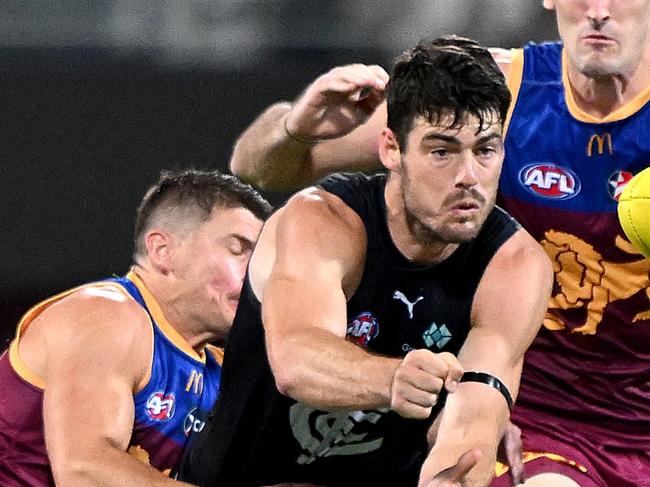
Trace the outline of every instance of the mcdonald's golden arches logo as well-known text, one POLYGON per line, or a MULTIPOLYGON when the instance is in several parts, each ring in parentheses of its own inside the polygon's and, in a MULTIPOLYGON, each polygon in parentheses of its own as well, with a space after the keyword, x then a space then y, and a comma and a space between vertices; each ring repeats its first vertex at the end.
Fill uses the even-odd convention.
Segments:
POLYGON ((594 134, 590 137, 586 149, 586 153, 590 158, 593 154, 594 145, 595 144, 598 155, 602 155, 607 147, 608 154, 613 155, 613 146, 611 134, 607 132, 605 132, 601 134, 594 134))
POLYGON ((187 382, 185 390, 188 392, 192 389, 195 394, 202 394, 203 390, 204 381, 203 374, 193 369, 187 382))

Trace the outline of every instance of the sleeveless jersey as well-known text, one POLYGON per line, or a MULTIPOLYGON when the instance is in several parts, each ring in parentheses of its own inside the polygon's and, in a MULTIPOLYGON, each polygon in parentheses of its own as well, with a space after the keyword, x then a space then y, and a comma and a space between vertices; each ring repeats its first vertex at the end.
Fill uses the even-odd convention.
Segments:
POLYGON ((650 164, 650 87, 635 100, 602 120, 584 113, 577 107, 568 83, 562 44, 528 45, 515 53, 509 82, 515 99, 507 131, 505 159, 500 188, 500 204, 538 240, 549 255, 555 270, 554 290, 542 329, 527 354, 518 401, 513 417, 521 426, 533 424, 556 435, 566 430, 565 420, 571 424, 571 431, 583 424, 584 432, 603 444, 627 448, 650 448, 650 383, 647 370, 650 359, 650 260, 644 259, 624 237, 616 215, 617 200, 625 184, 637 173, 650 164))
MULTIPOLYGON (((134 395, 135 419, 128 452, 166 474, 176 465, 192 433, 202 429, 207 414, 214 404, 219 390, 221 370, 217 357, 221 360, 221 352, 217 350, 198 355, 166 320, 156 302, 135 273, 131 272, 126 277, 109 279, 84 286, 114 286, 129 295, 143 307, 150 316, 153 329, 153 354, 149 381, 134 395)), ((82 287, 64 292, 33 307, 21 320, 16 338, 0 359, 0 472, 0 485, 17 485, 44 486, 54 485, 44 441, 42 410, 43 391, 46 386, 43 380, 28 369, 18 356, 18 341, 32 320, 48 307, 77 291, 82 287)))
MULTIPOLYGON (((197 436, 181 470, 180 478, 204 486, 257 486, 289 481, 335 486, 383 485, 417 485, 419 470, 427 452, 426 433, 432 421, 406 420, 388 409, 380 410, 327 412, 318 410, 280 394, 276 388, 266 353, 260 307, 247 278, 244 286, 235 322, 229 339, 224 366, 221 397, 203 432, 197 436)), ((321 188, 338 196, 362 218, 367 236, 367 255, 363 275, 358 288, 347 304, 347 338, 374 353, 402 358, 409 350, 427 348, 434 352, 447 351, 457 355, 469 331, 472 301, 480 279, 494 253, 518 228, 516 223, 500 209, 495 208, 475 241, 461 245, 446 261, 434 266, 416 265, 405 258, 394 245, 388 231, 384 198, 385 176, 333 175, 320 183, 321 188)), ((431 417, 439 412, 440 404, 431 417)))

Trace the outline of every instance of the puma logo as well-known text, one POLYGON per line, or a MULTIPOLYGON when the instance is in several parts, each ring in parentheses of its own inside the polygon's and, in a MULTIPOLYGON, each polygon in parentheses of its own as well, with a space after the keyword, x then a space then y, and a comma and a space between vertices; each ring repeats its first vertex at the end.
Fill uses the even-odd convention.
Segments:
POLYGON ((407 306, 409 314, 409 318, 412 319, 413 317, 413 308, 419 301, 423 300, 423 296, 419 296, 411 303, 406 296, 400 291, 396 290, 393 294, 393 299, 396 299, 402 302, 407 306))

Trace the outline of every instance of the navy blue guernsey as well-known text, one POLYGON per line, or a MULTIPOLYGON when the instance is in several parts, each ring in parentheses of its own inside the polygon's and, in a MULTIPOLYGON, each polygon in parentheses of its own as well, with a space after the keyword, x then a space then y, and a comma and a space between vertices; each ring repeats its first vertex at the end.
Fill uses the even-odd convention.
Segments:
MULTIPOLYGON (((408 420, 387 409, 367 411, 320 411, 280 394, 277 389, 267 359, 259 304, 246 278, 234 324, 225 354, 220 397, 203 431, 193 439, 193 445, 182 466, 179 478, 205 486, 225 487, 270 485, 281 482, 308 482, 329 486, 416 486, 420 467, 427 453, 426 432, 442 404, 435 409, 428 420, 408 420)), ((320 181, 321 188, 339 197, 362 218, 365 228, 368 245, 365 268, 359 287, 348 303, 348 339, 371 352, 387 356, 402 357, 411 350, 425 348, 437 353, 445 350, 457 355, 469 331, 472 301, 483 273, 498 248, 519 229, 516 222, 498 207, 493 210, 476 239, 460 246, 447 260, 435 266, 418 265, 407 260, 394 245, 388 232, 384 196, 386 175, 339 174, 320 181)))

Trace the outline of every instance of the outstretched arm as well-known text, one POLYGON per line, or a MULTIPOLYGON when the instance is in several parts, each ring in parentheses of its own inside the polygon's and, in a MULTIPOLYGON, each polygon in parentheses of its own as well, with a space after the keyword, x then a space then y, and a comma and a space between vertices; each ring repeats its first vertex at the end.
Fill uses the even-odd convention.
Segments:
POLYGON ((338 170, 366 170, 378 167, 378 137, 385 124, 384 89, 389 77, 380 66, 354 64, 335 68, 316 79, 294 103, 281 102, 273 105, 261 114, 237 140, 230 163, 230 168, 233 173, 264 189, 293 189, 310 184, 322 176, 338 170))
MULTIPOLYGON (((549 259, 538 245, 524 230, 520 230, 497 251, 487 268, 479 286, 472 309, 472 328, 458 357, 466 371, 483 372, 495 376, 505 384, 514 398, 517 394, 524 353, 532 341, 541 324, 551 291, 552 271, 549 259)), ((509 413, 505 398, 499 391, 485 384, 473 382, 462 382, 455 393, 449 396, 439 421, 435 443, 422 469, 420 486, 436 485, 428 483, 436 473, 454 463, 462 453, 476 448, 482 453, 476 466, 469 471, 464 486, 487 486, 494 474, 497 447, 507 424, 509 413)))

